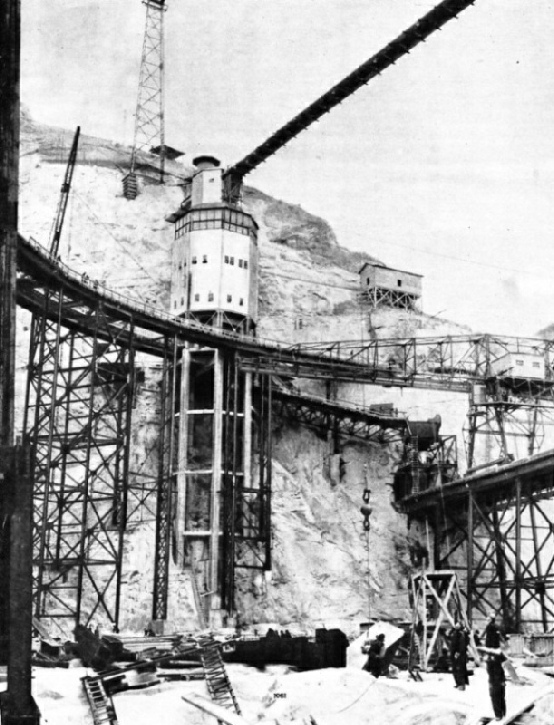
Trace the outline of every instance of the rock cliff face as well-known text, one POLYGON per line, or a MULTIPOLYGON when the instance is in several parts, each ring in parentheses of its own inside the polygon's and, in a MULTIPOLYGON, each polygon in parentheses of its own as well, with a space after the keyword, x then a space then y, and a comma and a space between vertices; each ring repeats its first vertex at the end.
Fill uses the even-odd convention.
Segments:
POLYGON ((358 624, 372 617, 406 617, 408 575, 411 565, 409 548, 416 545, 409 531, 405 517, 397 513, 391 505, 391 484, 395 461, 386 445, 348 442, 340 450, 345 472, 338 483, 329 477, 330 445, 304 428, 284 425, 275 437, 273 477, 273 548, 274 566, 270 585, 260 580, 242 593, 243 609, 253 622, 268 621, 281 626, 307 628, 315 626, 337 626, 352 633, 358 624), (365 487, 371 488, 371 527, 368 533, 364 530, 360 508, 365 487))
MULTIPOLYGON (((391 487, 397 456, 393 445, 342 440, 343 473, 339 482, 329 475, 332 448, 326 438, 288 421, 281 421, 276 429, 273 451, 273 580, 239 580, 238 601, 241 621, 255 625, 270 624, 304 629, 323 624, 355 632, 360 622, 376 616, 407 617, 407 589, 417 537, 393 506, 391 487), (371 530, 364 531, 359 509, 364 488, 372 490, 371 530)), ((246 188, 244 203, 260 225, 260 304, 259 335, 288 343, 313 341, 465 332, 458 326, 417 312, 384 310, 370 314, 359 296, 357 270, 371 256, 352 252, 340 246, 326 221, 251 188, 246 188)), ((131 297, 167 308, 173 228, 163 220, 183 200, 179 184, 188 167, 171 162, 165 186, 154 183, 147 159, 140 159, 141 193, 133 203, 122 197, 122 178, 129 159, 129 149, 100 139, 82 138, 60 252, 63 260, 71 267, 131 297)), ((23 120, 20 222, 21 233, 47 245, 72 136, 72 132, 36 126, 26 115, 23 120)), ((154 540, 152 511, 145 510, 131 525, 126 549, 122 626, 139 629, 149 622, 154 540)), ((444 432, 460 434, 467 403, 462 395, 416 391, 405 392, 343 383, 332 388, 333 396, 361 405, 386 402, 409 412, 414 419, 442 413, 444 432)), ((146 379, 135 416, 132 470, 146 472, 148 452, 156 435, 156 415, 150 395, 158 373, 155 361, 143 359, 146 379)), ((171 573, 169 629, 199 625, 192 588, 185 574, 174 567, 171 573)), ((25 334, 28 315, 21 314, 18 358, 22 385, 27 353, 25 334)), ((305 391, 324 395, 327 389, 321 381, 297 381, 305 391)))

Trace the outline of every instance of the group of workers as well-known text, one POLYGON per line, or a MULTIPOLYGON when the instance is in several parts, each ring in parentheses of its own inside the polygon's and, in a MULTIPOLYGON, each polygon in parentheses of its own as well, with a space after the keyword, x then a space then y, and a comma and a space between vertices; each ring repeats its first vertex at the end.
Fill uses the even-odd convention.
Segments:
MULTIPOLYGON (((496 614, 490 613, 484 633, 484 646, 478 647, 484 657, 489 683, 489 692, 494 712, 495 720, 501 720, 506 714, 505 684, 506 680, 504 665, 507 659, 502 649, 505 641, 498 624, 496 614)), ((469 631, 457 620, 450 635, 449 663, 457 689, 464 690, 469 683, 467 664, 469 641, 469 631)), ((386 652, 385 635, 380 633, 364 649, 368 659, 362 668, 377 678, 383 674, 383 664, 386 652)))
MULTIPOLYGON (((477 646, 484 658, 489 682, 489 692, 496 720, 501 720, 506 714, 506 707, 505 690, 506 676, 504 665, 508 660, 502 648, 505 643, 505 639, 501 633, 495 613, 491 611, 484 632, 484 646, 477 646)), ((469 642, 469 632, 457 621, 450 639, 450 653, 451 667, 457 689, 464 690, 469 681, 467 667, 467 654, 469 642)))

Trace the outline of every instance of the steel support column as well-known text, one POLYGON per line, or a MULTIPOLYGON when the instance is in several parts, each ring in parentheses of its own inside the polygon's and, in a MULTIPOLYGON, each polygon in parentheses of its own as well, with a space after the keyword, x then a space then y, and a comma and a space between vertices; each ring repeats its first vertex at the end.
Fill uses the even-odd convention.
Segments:
MULTIPOLYGON (((536 563, 537 574, 539 582, 544 582, 544 570, 542 564, 540 553, 541 549, 541 545, 539 542, 539 524, 536 517, 536 505, 534 501, 531 501, 530 508, 530 514, 534 552, 534 559, 536 563)), ((547 631, 546 605, 545 592, 545 587, 539 583, 538 592, 541 610, 543 631, 547 631)))
POLYGON ((236 364, 236 356, 232 355, 226 359, 225 372, 225 397, 223 431, 223 541, 222 605, 229 615, 233 616, 234 610, 236 550, 237 514, 237 437, 238 415, 238 368, 236 364))
MULTIPOLYGON (((18 211, 20 124, 20 5, 19 0, 9 0, 3 4, 0 14, 0 444, 6 453, 14 441, 15 352, 16 271, 18 211)), ((6 584, 0 593, 0 664, 7 664, 9 655, 9 609, 10 595, 8 583, 10 578, 10 545, 8 500, 10 496, 9 485, 11 479, 6 478, 1 482, 0 495, 0 580, 6 584)))
POLYGON ((153 602, 153 620, 166 620, 169 579, 169 566, 175 491, 174 457, 175 449, 175 395, 176 345, 174 340, 167 340, 160 389, 161 406, 158 445, 158 471, 156 513, 156 531, 153 602))
POLYGON ((496 566, 496 576, 498 583, 500 594, 500 599, 503 616, 505 623, 509 617, 508 603, 508 595, 506 583, 506 573, 505 556, 503 536, 500 526, 498 508, 494 505, 490 512, 492 523, 492 528, 496 566))
POLYGON ((522 529, 522 496, 521 479, 516 476, 515 485, 515 569, 514 573, 515 587, 515 628, 517 633, 521 632, 522 614, 522 563, 521 559, 522 553, 522 541, 521 537, 522 529))
POLYGON ((271 529, 272 507, 272 468, 273 446, 273 383, 271 375, 268 380, 267 406, 268 410, 267 441, 267 471, 264 490, 262 498, 264 515, 262 521, 262 532, 264 536, 265 554, 264 571, 270 571, 272 567, 272 544, 271 529))
POLYGON ((474 513, 474 496, 470 490, 468 494, 467 517, 467 531, 468 533, 466 547, 466 566, 467 570, 466 577, 466 617, 471 627, 473 621, 472 593, 473 591, 474 551, 474 542, 473 538, 474 530, 473 531, 474 523, 473 519, 474 513))
POLYGON ((4 459, 0 495, 0 579, 2 586, 0 597, 0 645, 2 663, 8 662, 7 691, 0 696, 1 720, 4 725, 33 724, 39 722, 39 714, 31 694, 32 540, 31 532, 32 486, 28 463, 28 446, 14 448, 15 351, 16 271, 19 183, 20 119, 20 53, 21 19, 20 0, 5 0, 0 10, 0 445, 4 459))

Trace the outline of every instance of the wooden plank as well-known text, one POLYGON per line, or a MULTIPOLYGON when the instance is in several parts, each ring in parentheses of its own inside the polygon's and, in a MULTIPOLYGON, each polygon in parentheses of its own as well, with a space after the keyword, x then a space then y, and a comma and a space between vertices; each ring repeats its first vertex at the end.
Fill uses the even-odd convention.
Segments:
POLYGON ((533 707, 536 702, 544 697, 551 696, 552 698, 552 706, 554 709, 554 684, 549 684, 534 694, 529 698, 508 713, 499 721, 495 721, 496 725, 509 725, 515 721, 522 714, 533 707))
POLYGON ((216 719, 226 725, 252 725, 254 724, 234 712, 216 704, 209 700, 201 696, 193 694, 181 696, 183 700, 204 712, 211 715, 216 719))
MULTIPOLYGON (((254 725, 252 722, 223 707, 217 705, 211 701, 199 695, 191 694, 181 696, 183 700, 204 712, 211 715, 219 721, 227 725, 254 725)), ((256 721, 255 725, 273 725, 275 719, 269 720, 260 720, 256 721)), ((314 716, 310 716, 311 725, 319 725, 313 717, 314 716)), ((295 720, 290 721, 290 725, 301 721, 295 720)))

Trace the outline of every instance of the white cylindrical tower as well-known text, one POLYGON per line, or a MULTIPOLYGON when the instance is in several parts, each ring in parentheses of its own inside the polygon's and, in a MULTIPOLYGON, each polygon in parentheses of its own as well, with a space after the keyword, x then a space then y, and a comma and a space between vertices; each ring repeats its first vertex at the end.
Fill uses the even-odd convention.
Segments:
POLYGON ((173 313, 217 326, 249 333, 253 331, 257 312, 258 292, 257 288, 258 268, 257 226, 252 216, 236 205, 227 204, 222 202, 223 176, 218 160, 208 155, 195 158, 196 173, 185 187, 185 200, 179 209, 167 219, 175 224, 175 240, 173 248, 172 279, 170 308, 173 313))

